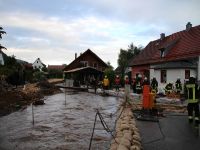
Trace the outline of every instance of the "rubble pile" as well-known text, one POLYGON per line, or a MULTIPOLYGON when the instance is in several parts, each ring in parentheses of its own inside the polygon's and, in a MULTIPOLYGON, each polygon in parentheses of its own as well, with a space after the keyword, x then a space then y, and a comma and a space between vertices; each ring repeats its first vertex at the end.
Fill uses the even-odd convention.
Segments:
POLYGON ((136 124, 135 119, 131 110, 131 107, 127 107, 125 108, 124 108, 122 113, 121 116, 117 122, 116 127, 116 138, 112 140, 110 150, 140 150, 142 149, 141 142, 140 134, 138 129, 136 126, 136 124))
POLYGON ((54 94, 60 92, 60 90, 52 84, 47 81, 43 82, 37 83, 30 84, 30 83, 23 86, 18 86, 17 88, 13 88, 13 87, 7 90, 4 86, 4 92, 1 91, 0 94, 0 116, 2 116, 10 113, 20 109, 26 108, 27 105, 31 104, 31 103, 39 100, 44 97, 44 95, 54 94))

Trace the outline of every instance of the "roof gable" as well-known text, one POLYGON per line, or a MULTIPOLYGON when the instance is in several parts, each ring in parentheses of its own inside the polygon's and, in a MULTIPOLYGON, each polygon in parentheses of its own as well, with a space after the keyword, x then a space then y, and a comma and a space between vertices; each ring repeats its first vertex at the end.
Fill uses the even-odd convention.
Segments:
POLYGON ((73 64, 80 63, 78 62, 85 59, 83 58, 89 55, 93 57, 101 63, 106 67, 107 67, 107 64, 100 58, 94 53, 89 49, 87 49, 87 50, 73 61, 68 65, 66 66, 64 70, 73 69, 75 69, 71 67, 75 65, 73 64))
POLYGON ((191 58, 200 55, 200 25, 193 27, 188 31, 184 30, 179 32, 174 33, 166 37, 162 40, 158 39, 150 42, 139 55, 132 59, 130 66, 147 64, 151 64, 160 62, 173 61, 178 60, 191 58), (166 55, 162 58, 161 59, 160 51, 165 48, 166 55))

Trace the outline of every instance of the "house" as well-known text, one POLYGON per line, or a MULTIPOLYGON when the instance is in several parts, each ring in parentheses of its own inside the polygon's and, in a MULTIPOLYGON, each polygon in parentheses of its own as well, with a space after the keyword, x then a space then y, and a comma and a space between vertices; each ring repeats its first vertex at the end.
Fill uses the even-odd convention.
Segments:
POLYGON ((4 60, 3 55, 1 49, 0 51, 0 65, 4 65, 4 60))
POLYGON ((46 65, 42 63, 43 62, 39 59, 41 58, 37 58, 35 62, 32 64, 34 70, 35 69, 39 69, 41 72, 42 68, 46 67, 46 65))
POLYGON ((67 66, 65 65, 48 65, 47 69, 48 71, 48 77, 51 78, 63 78, 63 69, 67 66))
POLYGON ((65 65, 48 65, 47 69, 50 70, 54 70, 63 71, 63 69, 67 66, 65 65))
POLYGON ((145 76, 151 79, 155 76, 159 84, 160 91, 169 82, 175 82, 179 76, 183 84, 191 75, 195 76, 200 81, 200 25, 193 27, 189 21, 185 28, 187 29, 172 34, 166 37, 164 33, 160 34, 160 38, 150 42, 139 55, 132 60, 129 65, 132 67, 132 79, 139 74, 142 74, 143 78, 145 76))
POLYGON ((88 49, 78 57, 77 58, 77 54, 75 54, 75 60, 73 61, 67 66, 64 69, 65 78, 70 79, 77 80, 81 83, 79 84, 84 84, 87 82, 89 82, 89 80, 91 77, 95 77, 95 79, 99 80, 102 78, 103 72, 108 66, 107 65, 107 64, 94 53, 89 49, 88 49))

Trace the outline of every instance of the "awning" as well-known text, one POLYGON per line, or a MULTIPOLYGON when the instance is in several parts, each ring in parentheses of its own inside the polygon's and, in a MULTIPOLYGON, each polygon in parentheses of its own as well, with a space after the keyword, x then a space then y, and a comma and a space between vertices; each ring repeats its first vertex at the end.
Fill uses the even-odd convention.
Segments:
POLYGON ((89 67, 84 67, 72 69, 73 70, 64 71, 64 73, 72 73, 79 72, 92 73, 98 73, 103 74, 103 72, 96 69, 92 67, 87 66, 89 67))

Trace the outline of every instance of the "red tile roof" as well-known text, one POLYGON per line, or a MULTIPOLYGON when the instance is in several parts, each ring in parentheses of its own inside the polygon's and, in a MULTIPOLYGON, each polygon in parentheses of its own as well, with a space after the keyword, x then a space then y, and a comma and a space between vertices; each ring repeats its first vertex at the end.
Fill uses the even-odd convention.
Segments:
POLYGON ((200 55, 200 25, 193 27, 188 31, 184 30, 170 35, 166 37, 162 40, 158 39, 149 43, 140 54, 131 61, 130 66, 138 65, 153 64, 161 62, 174 61, 178 60, 191 58, 196 57, 200 55), (162 59, 160 53, 161 48, 165 48, 167 53, 166 54, 162 59))
POLYGON ((48 69, 57 70, 63 70, 65 67, 65 65, 48 65, 48 69))

